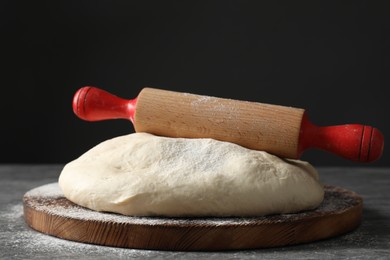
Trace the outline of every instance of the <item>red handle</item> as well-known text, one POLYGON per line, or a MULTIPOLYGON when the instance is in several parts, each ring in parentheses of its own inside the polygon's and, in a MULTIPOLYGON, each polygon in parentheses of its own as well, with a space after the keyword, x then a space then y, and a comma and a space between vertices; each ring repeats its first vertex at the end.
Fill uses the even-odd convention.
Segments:
POLYGON ((384 145, 384 138, 381 132, 376 128, 370 126, 355 124, 348 124, 344 125, 320 127, 313 124, 309 121, 305 113, 302 120, 301 131, 299 141, 299 156, 305 149, 312 148, 318 148, 335 154, 350 160, 362 162, 371 162, 380 158, 382 154, 384 145))
POLYGON ((105 91, 91 86, 87 86, 78 90, 75 94, 73 100, 73 110, 76 115, 82 119, 89 121, 97 121, 111 119, 126 119, 131 120, 134 124, 134 115, 137 98, 131 100, 123 99, 105 91))

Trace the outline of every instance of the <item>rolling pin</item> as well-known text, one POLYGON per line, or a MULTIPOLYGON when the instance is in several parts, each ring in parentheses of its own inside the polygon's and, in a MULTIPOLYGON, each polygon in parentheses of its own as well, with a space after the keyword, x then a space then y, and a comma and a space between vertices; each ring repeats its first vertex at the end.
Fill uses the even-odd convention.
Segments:
POLYGON ((133 124, 136 132, 145 132, 157 135, 171 137, 198 138, 211 138, 222 141, 232 142, 250 149, 266 151, 277 156, 287 158, 298 159, 307 148, 316 148, 324 150, 353 161, 371 162, 381 158, 384 144, 384 138, 381 132, 376 128, 369 126, 357 124, 351 124, 332 126, 317 126, 310 122, 304 109, 268 104, 191 94, 151 88, 143 88, 137 97, 133 99, 124 99, 94 87, 86 86, 76 92, 73 99, 73 111, 80 118, 89 121, 97 121, 111 119, 129 119, 133 124))

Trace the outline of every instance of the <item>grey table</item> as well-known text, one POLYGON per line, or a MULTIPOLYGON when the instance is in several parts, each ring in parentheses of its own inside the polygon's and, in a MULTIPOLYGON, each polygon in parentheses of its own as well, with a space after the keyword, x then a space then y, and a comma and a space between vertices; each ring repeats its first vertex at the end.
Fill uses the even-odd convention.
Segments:
POLYGON ((49 183, 56 182, 63 166, 59 165, 0 165, 0 259, 120 259, 124 258, 159 259, 256 259, 260 258, 269 259, 333 259, 337 258, 348 259, 390 259, 390 168, 318 168, 323 183, 343 187, 355 191, 363 197, 364 201, 363 220, 361 226, 352 232, 335 238, 302 245, 291 246, 279 248, 224 252, 180 252, 126 249, 85 244, 61 239, 42 234, 33 230, 26 225, 23 218, 22 199, 24 193, 33 188, 49 183))

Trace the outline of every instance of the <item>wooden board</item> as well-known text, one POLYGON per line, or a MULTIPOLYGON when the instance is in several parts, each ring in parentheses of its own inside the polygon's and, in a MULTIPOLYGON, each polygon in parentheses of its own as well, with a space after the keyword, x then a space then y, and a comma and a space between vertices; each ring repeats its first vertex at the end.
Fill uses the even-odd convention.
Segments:
POLYGON ((340 235, 355 229, 361 221, 363 199, 354 192, 339 187, 325 186, 325 198, 322 204, 315 210, 292 214, 286 214, 248 218, 177 218, 133 217, 110 213, 97 212, 79 206, 66 199, 61 192, 56 182, 32 189, 24 195, 24 216, 27 224, 36 230, 59 238, 86 243, 129 248, 189 251, 206 251, 249 249, 276 247, 310 242, 340 235))

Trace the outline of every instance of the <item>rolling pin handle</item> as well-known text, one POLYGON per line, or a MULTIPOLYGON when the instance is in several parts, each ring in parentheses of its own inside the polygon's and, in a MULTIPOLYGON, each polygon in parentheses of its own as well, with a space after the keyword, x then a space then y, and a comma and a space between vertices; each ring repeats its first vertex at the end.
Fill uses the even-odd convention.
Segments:
POLYGON ((298 154, 301 155, 305 149, 312 148, 318 148, 333 153, 337 155, 353 161, 366 162, 372 162, 380 158, 383 152, 384 142, 383 134, 376 128, 369 126, 357 124, 351 124, 332 126, 319 127, 311 123, 305 113, 302 120, 301 130, 299 140, 298 154))
POLYGON ((124 99, 116 96, 103 90, 91 86, 87 86, 78 90, 75 94, 73 98, 73 104, 72 104, 74 113, 80 118, 87 121, 98 121, 112 119, 124 119, 131 120, 134 124, 134 115, 137 98, 130 100, 124 99))

